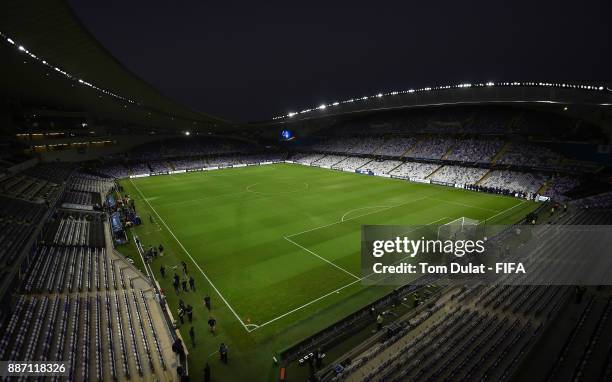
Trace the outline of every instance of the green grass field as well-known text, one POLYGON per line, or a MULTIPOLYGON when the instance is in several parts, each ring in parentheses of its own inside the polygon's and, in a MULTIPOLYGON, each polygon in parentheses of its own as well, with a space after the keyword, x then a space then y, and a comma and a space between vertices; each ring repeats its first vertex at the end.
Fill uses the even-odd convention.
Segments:
MULTIPOLYGON (((272 363, 272 356, 278 351, 326 327, 389 292, 391 287, 365 287, 360 282, 360 227, 364 224, 392 224, 396 225, 443 224, 461 216, 499 224, 517 221, 535 208, 535 203, 515 199, 445 187, 288 164, 278 164, 134 179, 121 181, 126 193, 133 197, 144 224, 134 230, 145 246, 163 244, 166 249, 164 256, 155 260, 152 266, 159 281, 167 292, 168 301, 174 313, 180 298, 195 307, 193 324, 196 330, 196 347, 189 344, 191 373, 198 379, 205 362, 210 362, 214 380, 275 380, 278 372, 272 363), (180 275, 179 263, 184 260, 196 281, 197 292, 175 294, 171 285, 171 276, 175 271, 180 275), (206 322, 210 316, 201 303, 205 292, 213 298, 213 314, 218 321, 218 334, 207 333, 206 322), (221 341, 229 345, 230 365, 219 363, 215 352, 221 341), (162 264, 168 269, 166 279, 161 279, 158 269, 162 264)), ((189 323, 181 332, 187 343, 189 323)))

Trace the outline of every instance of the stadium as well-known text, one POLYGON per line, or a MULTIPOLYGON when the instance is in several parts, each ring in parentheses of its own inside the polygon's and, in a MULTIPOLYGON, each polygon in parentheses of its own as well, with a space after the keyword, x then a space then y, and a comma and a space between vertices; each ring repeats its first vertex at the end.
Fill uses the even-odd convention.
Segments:
MULTIPOLYGON (((606 251, 612 217, 612 86, 607 81, 491 81, 442 84, 379 92, 291 109, 254 122, 243 123, 195 111, 191 106, 166 96, 126 67, 91 34, 68 2, 52 0, 28 2, 8 1, 0 18, 0 115, 2 119, 0 170, 0 376, 5 380, 129 381, 612 381, 612 267, 606 251), (452 273, 465 273, 465 279, 446 274, 445 256, 421 267, 421 274, 409 275, 412 263, 382 262, 393 254, 408 254, 408 238, 444 242, 461 261, 472 261, 464 239, 482 239, 473 247, 490 250, 500 261, 494 281, 474 278, 487 267, 453 260, 452 273), (366 248, 376 239, 380 245, 372 258, 366 248)), ((422 259, 424 247, 415 247, 411 257, 422 259)))

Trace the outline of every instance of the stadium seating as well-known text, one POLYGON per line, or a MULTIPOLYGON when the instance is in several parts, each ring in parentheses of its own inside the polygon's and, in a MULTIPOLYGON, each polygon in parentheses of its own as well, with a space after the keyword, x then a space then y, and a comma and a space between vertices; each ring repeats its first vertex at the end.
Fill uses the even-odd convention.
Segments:
MULTIPOLYGON (((15 305, 3 311, 9 314, 0 331, 0 358, 5 359, 28 360, 61 360, 70 363, 70 380, 122 380, 137 376, 145 379, 158 378, 169 381, 175 377, 176 356, 168 350, 173 339, 163 317, 159 304, 154 303, 151 287, 136 269, 114 251, 109 241, 106 217, 103 213, 78 211, 73 208, 99 203, 114 186, 112 178, 101 177, 66 166, 43 165, 29 169, 25 172, 3 179, 3 193, 8 196, 0 196, 0 259, 3 278, 12 272, 10 265, 15 263, 24 251, 25 245, 33 240, 33 231, 42 225, 42 233, 20 268, 22 275, 16 292, 15 305), (72 209, 57 209, 48 220, 44 219, 53 203, 59 202, 58 197, 48 198, 41 204, 35 197, 46 184, 52 184, 59 190, 65 189, 60 202, 72 209)), ((109 171, 108 175, 121 172, 109 171)))
POLYGON ((413 158, 422 159, 439 159, 448 152, 451 147, 456 143, 456 139, 438 136, 434 136, 430 137, 426 137, 418 142, 411 151, 409 151, 406 155, 413 158))
POLYGON ((411 162, 406 162, 401 165, 390 172, 389 174, 400 177, 405 177, 411 179, 425 179, 437 169, 441 166, 440 165, 427 163, 411 162))
POLYGON ((371 171, 377 174, 388 174, 394 169, 403 164, 403 162, 394 160, 387 160, 381 161, 377 160, 373 160, 363 166, 363 169, 371 171))
POLYGON ((416 144, 417 140, 415 137, 398 137, 388 139, 379 147, 375 154, 380 155, 394 157, 400 157, 416 144))
POLYGON ((323 154, 317 154, 303 153, 299 153, 294 155, 291 159, 296 162, 301 163, 308 165, 309 165, 316 161, 320 159, 325 155, 323 154))
POLYGON ((490 163, 493 158, 501 149, 504 143, 499 139, 482 139, 470 138, 472 139, 459 140, 447 157, 444 159, 470 163, 470 162, 477 163, 490 163))
POLYGON ((485 169, 456 166, 443 166, 443 167, 430 176, 429 179, 433 181, 462 185, 467 184, 476 184, 489 170, 485 169))
POLYGON ((498 170, 494 170, 479 184, 483 186, 497 187, 517 192, 519 191, 536 194, 547 179, 545 175, 537 173, 527 173, 512 171, 498 170))
POLYGON ((371 160, 370 158, 356 157, 347 157, 347 158, 335 164, 332 168, 336 168, 349 171, 354 171, 357 169, 367 165, 371 160))
POLYGON ((557 176, 550 180, 547 188, 544 193, 544 195, 549 197, 554 200, 559 201, 565 201, 569 199, 565 194, 575 188, 579 185, 579 180, 573 177, 567 176, 557 176))
POLYGON ((313 162, 312 164, 321 167, 332 167, 336 165, 340 162, 347 158, 346 156, 334 155, 327 155, 318 160, 313 162))
POLYGON ((539 168, 547 168, 556 169, 561 167, 561 156, 546 147, 538 146, 529 143, 521 142, 513 142, 505 154, 499 159, 497 163, 502 164, 520 165, 539 168))

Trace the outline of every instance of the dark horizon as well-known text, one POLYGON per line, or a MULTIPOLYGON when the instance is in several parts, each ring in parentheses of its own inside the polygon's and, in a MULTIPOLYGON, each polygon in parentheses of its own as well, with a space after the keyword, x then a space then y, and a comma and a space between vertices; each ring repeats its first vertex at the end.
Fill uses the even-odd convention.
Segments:
POLYGON ((224 2, 209 4, 194 1, 175 4, 156 4, 142 1, 97 3, 69 0, 70 4, 85 26, 121 63, 165 94, 198 111, 236 121, 266 120, 278 115, 344 99, 418 87, 494 81, 609 82, 612 53, 607 49, 612 43, 612 28, 606 18, 612 11, 610 1, 590 0, 579 4, 567 1, 541 1, 535 4, 526 0, 493 2, 480 0, 467 3, 388 4, 372 6, 350 2, 311 2, 301 5, 224 2))

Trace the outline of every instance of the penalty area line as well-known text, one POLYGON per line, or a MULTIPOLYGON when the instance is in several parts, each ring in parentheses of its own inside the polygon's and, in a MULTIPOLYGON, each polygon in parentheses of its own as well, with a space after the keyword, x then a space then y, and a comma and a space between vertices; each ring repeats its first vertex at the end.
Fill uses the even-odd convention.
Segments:
POLYGON ((160 221, 191 260, 196 267, 215 291, 247 332, 252 331, 247 326, 242 320, 233 308, 225 298, 198 264, 193 258, 187 249, 183 245, 152 205, 148 201, 144 195, 132 180, 131 178, 130 181, 136 190, 151 209, 160 220, 160 221))
POLYGON ((512 206, 506 209, 501 211, 494 215, 483 220, 482 223, 485 223, 490 220, 500 215, 517 207, 527 202, 527 200, 525 200, 512 206))
MULTIPOLYGON (((365 279, 370 277, 376 273, 373 272, 369 274, 339 288, 323 295, 302 305, 291 310, 279 316, 261 324, 255 325, 254 329, 248 330, 250 332, 254 331, 268 325, 285 317, 294 313, 330 296, 339 292, 365 279)), ((427 226, 432 225, 449 218, 447 217, 443 217, 424 225, 427 226)), ((414 231, 414 229, 405 233, 404 234, 414 231)), ((332 263, 332 265, 336 265, 332 263)))
POLYGON ((308 302, 301 306, 295 308, 283 314, 264 323, 257 325, 257 327, 249 331, 251 332, 261 328, 270 324, 285 317, 319 301, 333 294, 338 293, 342 290, 351 286, 363 280, 360 278, 356 280, 337 289, 308 302))
MULTIPOLYGON (((351 218, 344 219, 346 212, 341 220, 340 220, 327 224, 299 232, 288 235, 284 238, 289 238, 320 229, 343 223, 370 215, 386 211, 395 208, 400 207, 405 205, 423 200, 429 198, 426 196, 411 200, 392 206, 384 207, 372 212, 356 216, 351 218)), ((356 211, 354 209, 348 212, 356 211)), ((375 208, 377 206, 372 206, 375 208)))
POLYGON ((360 280, 360 278, 354 274, 349 271, 326 259, 322 257, 314 252, 303 246, 290 239, 289 237, 284 237, 284 239, 295 245, 300 248, 309 253, 324 261, 338 269, 358 280, 360 280))

